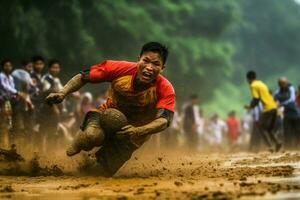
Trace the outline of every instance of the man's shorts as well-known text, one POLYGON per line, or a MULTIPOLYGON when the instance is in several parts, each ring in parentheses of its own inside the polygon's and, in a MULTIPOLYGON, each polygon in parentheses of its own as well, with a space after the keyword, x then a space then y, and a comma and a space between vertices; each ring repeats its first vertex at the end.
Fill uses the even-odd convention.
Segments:
POLYGON ((101 170, 101 174, 100 175, 104 176, 109 177, 113 176, 123 165, 124 163, 130 159, 132 154, 138 147, 131 143, 129 139, 120 139, 113 136, 107 139, 106 139, 102 147, 97 151, 95 155, 99 166, 99 170, 101 170))

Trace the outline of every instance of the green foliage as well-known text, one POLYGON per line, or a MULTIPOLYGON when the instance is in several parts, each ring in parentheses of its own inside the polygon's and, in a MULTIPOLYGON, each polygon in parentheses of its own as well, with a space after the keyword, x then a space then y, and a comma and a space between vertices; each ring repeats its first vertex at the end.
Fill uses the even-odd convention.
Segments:
POLYGON ((183 101, 192 93, 198 94, 208 110, 223 110, 223 114, 232 109, 239 110, 248 98, 248 89, 244 77, 247 70, 252 69, 256 70, 262 79, 275 88, 276 84, 275 79, 282 74, 287 74, 295 84, 300 81, 295 69, 300 61, 300 22, 300 7, 292 0, 165 0, 150 1, 146 0, 133 1, 125 0, 65 0, 55 1, 45 0, 41 1, 33 0, 22 1, 18 0, 0 0, 0 46, 0 58, 10 57, 14 60, 21 60, 36 54, 41 54, 48 58, 56 58, 63 61, 64 79, 93 64, 106 59, 128 60, 135 61, 143 44, 149 41, 158 41, 167 45, 170 50, 170 55, 164 75, 174 84, 179 103, 183 101))

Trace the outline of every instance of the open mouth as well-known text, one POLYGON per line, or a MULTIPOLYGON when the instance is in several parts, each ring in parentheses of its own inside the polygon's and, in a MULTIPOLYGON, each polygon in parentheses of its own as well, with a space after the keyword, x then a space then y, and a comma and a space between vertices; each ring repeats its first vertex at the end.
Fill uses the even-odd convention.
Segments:
POLYGON ((147 80, 151 80, 153 76, 153 74, 149 72, 145 71, 141 74, 143 75, 143 79, 147 80))

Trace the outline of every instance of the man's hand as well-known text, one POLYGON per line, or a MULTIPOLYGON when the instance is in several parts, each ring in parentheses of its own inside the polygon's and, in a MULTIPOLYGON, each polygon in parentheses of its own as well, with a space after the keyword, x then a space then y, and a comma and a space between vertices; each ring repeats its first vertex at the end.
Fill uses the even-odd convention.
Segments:
POLYGON ((116 136, 119 138, 124 138, 128 137, 131 138, 133 136, 139 136, 142 132, 141 128, 139 127, 135 127, 131 125, 127 125, 123 127, 122 127, 120 131, 116 132, 116 136))
POLYGON ((64 99, 65 98, 65 94, 61 92, 56 92, 58 93, 51 93, 46 97, 45 101, 48 103, 53 103, 57 104, 61 103, 64 99))

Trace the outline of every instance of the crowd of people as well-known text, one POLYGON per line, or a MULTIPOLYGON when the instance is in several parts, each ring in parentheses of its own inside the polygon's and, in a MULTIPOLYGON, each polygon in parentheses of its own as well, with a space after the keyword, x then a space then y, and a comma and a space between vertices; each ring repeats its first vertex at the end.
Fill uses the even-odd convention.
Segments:
MULTIPOLYGON (((232 111, 228 113, 227 117, 223 119, 216 113, 206 119, 203 114, 203 110, 199 108, 199 104, 197 95, 191 95, 189 99, 183 106, 174 116, 173 124, 171 126, 169 132, 176 132, 180 142, 180 135, 184 136, 185 146, 192 150, 211 149, 223 151, 226 150, 242 149, 257 152, 264 149, 276 152, 283 148, 286 150, 297 150, 300 146, 300 85, 296 90, 285 76, 278 79, 278 88, 275 92, 270 91, 267 85, 256 78, 256 73, 253 71, 249 71, 246 77, 250 86, 250 92, 253 98, 249 105, 245 105, 245 111, 243 115, 240 119, 236 116, 236 112, 232 111)), ((169 134, 163 137, 170 138, 169 134)), ((164 141, 171 141, 168 138, 164 141)))
MULTIPOLYGON (((192 151, 198 151, 202 149, 214 149, 222 151, 224 148, 233 149, 240 147, 246 148, 252 151, 259 151, 264 145, 270 147, 273 140, 275 147, 275 151, 280 149, 282 144, 285 149, 298 149, 300 141, 300 85, 296 91, 285 76, 278 79, 278 88, 273 94, 263 82, 256 80, 256 72, 248 72, 247 77, 253 98, 250 104, 246 106, 245 114, 239 119, 234 111, 229 112, 227 118, 223 119, 216 113, 208 118, 204 117, 203 111, 199 106, 198 95, 191 95, 187 102, 174 112, 173 121, 168 129, 158 136, 160 145, 171 149, 179 146, 183 146, 192 151)), ((60 104, 50 104, 43 101, 50 93, 60 91, 63 86, 59 77, 61 69, 60 61, 53 59, 46 63, 44 58, 40 56, 35 56, 30 59, 23 61, 20 68, 15 69, 11 60, 5 59, 1 62, 0 85, 0 147, 5 147, 17 142, 22 145, 31 144, 31 148, 46 152, 65 143, 70 143, 83 120, 86 113, 92 109, 98 107, 105 102, 105 91, 94 98, 90 92, 81 93, 75 92, 60 104)))
POLYGON ((20 68, 14 69, 13 62, 9 59, 5 59, 1 62, 0 85, 0 147, 6 147, 12 144, 17 143, 22 146, 27 146, 34 150, 46 152, 57 147, 63 143, 68 143, 73 139, 74 133, 79 129, 81 121, 87 112, 104 102, 104 94, 99 95, 94 100, 91 93, 87 92, 83 93, 76 92, 71 95, 66 101, 61 104, 50 104, 43 101, 49 93, 61 90, 63 86, 59 77, 61 70, 61 64, 59 60, 51 59, 46 63, 45 59, 41 56, 35 56, 30 59, 23 61, 20 68))

